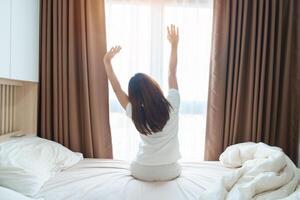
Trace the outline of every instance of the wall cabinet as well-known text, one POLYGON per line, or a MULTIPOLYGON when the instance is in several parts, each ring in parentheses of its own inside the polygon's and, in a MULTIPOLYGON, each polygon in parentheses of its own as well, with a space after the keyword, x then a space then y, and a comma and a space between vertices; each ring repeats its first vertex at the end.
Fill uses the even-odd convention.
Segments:
POLYGON ((10 76, 10 39, 11 41, 10 34, 11 22, 10 11, 10 7, 11 3, 10 0, 0 0, 0 77, 4 77, 6 78, 10 76))
POLYGON ((0 7, 0 11, 1 15, 0 24, 1 30, 0 32, 1 40, 6 41, 6 44, 0 46, 0 52, 4 52, 6 53, 4 61, 0 61, 0 67, 3 72, 0 72, 0 77, 5 78, 28 81, 38 82, 39 47, 39 0, 1 0, 0 7), (5 4, 6 7, 4 15, 2 12, 2 8, 4 10, 1 4, 5 4), (2 34, 2 28, 4 31, 2 34))

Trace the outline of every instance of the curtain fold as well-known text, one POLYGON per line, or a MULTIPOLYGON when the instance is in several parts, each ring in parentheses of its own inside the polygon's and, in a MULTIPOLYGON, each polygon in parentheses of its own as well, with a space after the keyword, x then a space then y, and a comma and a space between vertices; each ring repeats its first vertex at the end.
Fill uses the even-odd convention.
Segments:
POLYGON ((90 1, 82 0, 70 1, 66 0, 62 1, 58 0, 41 0, 40 61, 40 83, 39 106, 39 122, 38 135, 44 138, 50 139, 60 143, 74 151, 78 151, 83 153, 85 157, 91 157, 112 158, 112 150, 109 120, 108 95, 108 83, 102 59, 106 51, 106 42, 105 25, 104 4, 104 0, 96 0, 90 1))
POLYGON ((213 34, 209 88, 205 153, 205 160, 216 160, 226 147, 233 144, 246 141, 261 142, 281 147, 293 161, 297 162, 298 150, 299 118, 299 37, 299 20, 296 20, 299 15, 299 3, 295 0, 214 0, 213 34))

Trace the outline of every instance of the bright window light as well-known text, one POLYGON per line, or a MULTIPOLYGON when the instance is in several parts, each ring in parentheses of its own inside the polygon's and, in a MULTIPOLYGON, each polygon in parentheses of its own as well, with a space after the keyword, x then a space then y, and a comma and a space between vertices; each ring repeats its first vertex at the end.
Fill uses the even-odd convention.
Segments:
MULTIPOLYGON (((177 74, 181 99, 181 103, 179 123, 179 135, 180 149, 182 156, 182 160, 189 161, 203 161, 204 149, 208 82, 212 21, 212 7, 209 3, 195 4, 191 1, 186 5, 174 4, 141 4, 124 1, 117 1, 107 0, 106 7, 106 21, 108 48, 114 45, 122 45, 122 51, 113 62, 113 66, 124 90, 127 91, 128 81, 135 73, 140 72, 146 73, 152 76, 161 86, 166 94, 168 90, 167 75, 170 50, 170 46, 166 38, 166 26, 172 23, 179 27, 179 32, 180 40, 178 54, 178 70, 177 74)), ((130 160, 134 158, 138 149, 139 136, 131 120, 127 118, 124 111, 118 102, 113 90, 110 87, 110 118, 113 147, 113 154, 115 159, 126 160, 130 160)))

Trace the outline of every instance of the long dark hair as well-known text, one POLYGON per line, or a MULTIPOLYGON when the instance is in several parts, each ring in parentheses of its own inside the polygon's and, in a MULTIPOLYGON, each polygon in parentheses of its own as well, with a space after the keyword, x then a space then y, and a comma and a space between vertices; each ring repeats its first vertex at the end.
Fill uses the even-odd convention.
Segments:
POLYGON ((154 133, 161 131, 169 119, 169 114, 171 106, 167 99, 165 98, 161 89, 157 82, 147 75, 142 73, 137 73, 130 79, 128 87, 129 100, 132 105, 132 119, 134 123, 137 130, 142 134, 146 135, 154 133))

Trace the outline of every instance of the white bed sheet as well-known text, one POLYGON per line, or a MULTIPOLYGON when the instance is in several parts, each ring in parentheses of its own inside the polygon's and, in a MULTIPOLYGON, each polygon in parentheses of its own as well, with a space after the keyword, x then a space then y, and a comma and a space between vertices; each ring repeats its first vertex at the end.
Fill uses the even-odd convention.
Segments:
POLYGON ((231 171, 230 169, 224 167, 218 162, 181 163, 182 167, 182 173, 180 177, 174 180, 167 182, 144 182, 137 180, 130 176, 129 163, 121 161, 98 159, 84 159, 74 166, 60 173, 46 182, 46 183, 36 197, 37 198, 43 198, 46 200, 60 200, 64 199, 81 200, 152 200, 192 200, 197 199, 201 193, 213 184, 223 175, 231 171))

